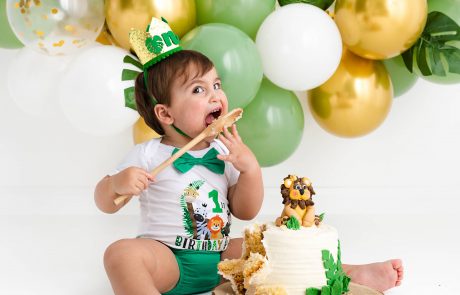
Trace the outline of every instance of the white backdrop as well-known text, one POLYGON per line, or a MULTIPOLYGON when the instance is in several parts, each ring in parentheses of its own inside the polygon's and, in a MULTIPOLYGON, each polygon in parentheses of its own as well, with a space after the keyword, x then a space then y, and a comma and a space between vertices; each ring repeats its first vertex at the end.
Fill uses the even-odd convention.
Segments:
MULTIPOLYGON (((278 188, 284 176, 291 173, 309 177, 313 182, 317 195, 359 197, 366 198, 360 210, 366 210, 366 203, 373 211, 386 210, 384 206, 371 206, 382 202, 381 198, 395 197, 402 203, 407 198, 405 210, 411 208, 411 203, 418 202, 418 195, 424 195, 428 203, 423 205, 426 212, 433 206, 432 197, 445 198, 457 205, 456 197, 460 196, 459 182, 460 152, 460 85, 442 85, 432 84, 419 79, 416 85, 404 95, 395 99, 390 113, 385 122, 374 132, 361 138, 345 139, 331 135, 321 129, 312 118, 305 102, 305 94, 298 93, 305 115, 305 127, 303 139, 296 151, 289 159, 279 165, 262 169, 268 198, 263 210, 271 210, 270 200, 279 205, 278 188)), ((57 99, 52 100, 56 103, 50 106, 51 115, 45 119, 25 114, 14 103, 8 92, 6 80, 8 66, 17 51, 0 49, 0 164, 0 190, 13 190, 23 192, 24 200, 8 200, 10 214, 18 203, 34 197, 34 192, 47 189, 88 192, 88 199, 73 200, 70 205, 86 211, 88 200, 92 198, 92 190, 97 181, 111 170, 132 146, 131 130, 110 137, 97 137, 84 134, 74 129, 60 111, 57 99)), ((60 202, 45 210, 60 212, 70 202, 60 202)), ((38 206, 22 206, 21 210, 43 210, 38 206)), ((453 206, 440 204, 438 209, 453 210, 453 206)), ((56 192, 56 198, 66 197, 56 192)), ((276 204, 276 210, 281 208, 276 204)))
MULTIPOLYGON (((342 139, 326 133, 312 119, 305 102, 305 94, 298 94, 305 112, 305 128, 303 140, 294 154, 285 162, 273 167, 263 169, 266 197, 258 220, 270 220, 282 209, 279 188, 282 178, 290 173, 311 177, 317 194, 315 198, 317 212, 327 212, 326 222, 338 228, 347 263, 366 263, 400 256, 404 260, 406 273, 403 285, 387 294, 450 294, 458 286, 453 261, 458 261, 458 237, 454 234, 460 225, 457 211, 460 204, 459 174, 460 158, 460 85, 448 86, 431 84, 421 80, 407 94, 394 100, 393 108, 383 125, 370 135, 355 139, 342 139)), ((111 137, 96 137, 80 133, 71 126, 60 111, 56 98, 49 108, 50 116, 46 119, 35 118, 22 112, 9 95, 6 82, 7 68, 16 51, 0 50, 0 234, 0 290, 0 294, 76 294, 80 295, 113 294, 102 264, 104 249, 115 240, 134 236, 138 215, 137 201, 132 201, 116 215, 108 216, 98 211, 93 201, 93 189, 98 180, 114 167, 132 146, 131 129, 111 137)), ((244 223, 235 221, 232 232, 239 234, 244 223)))

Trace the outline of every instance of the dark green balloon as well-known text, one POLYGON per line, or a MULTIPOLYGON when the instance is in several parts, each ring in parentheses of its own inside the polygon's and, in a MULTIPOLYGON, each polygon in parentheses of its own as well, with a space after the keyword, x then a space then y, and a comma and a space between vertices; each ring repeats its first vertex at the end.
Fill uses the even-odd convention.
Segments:
POLYGON ((8 21, 6 10, 6 0, 0 0, 0 47, 3 48, 10 48, 8 49, 20 48, 24 46, 17 38, 11 29, 10 25, 8 21))
POLYGON ((407 69, 401 56, 399 55, 393 58, 385 60, 383 62, 390 76, 393 86, 394 97, 397 97, 408 91, 417 81, 418 77, 415 73, 410 73, 408 69, 407 69))
POLYGON ((230 110, 239 107, 243 108, 250 103, 257 93, 263 76, 263 72, 261 60, 255 44, 245 33, 235 27, 225 24, 214 23, 199 26, 186 34, 181 41, 181 45, 186 49, 196 50, 202 53, 212 60, 222 81, 222 86, 228 98, 230 110))
POLYGON ((325 10, 330 7, 335 0, 278 0, 278 1, 281 7, 282 6, 294 3, 301 3, 310 4, 318 7, 324 10, 325 10))
POLYGON ((253 39, 255 39, 258 30, 263 21, 269 14, 275 10, 276 0, 196 0, 197 12, 197 23, 200 25, 210 23, 223 23, 235 26, 244 32, 253 39))
POLYGON ((266 167, 277 164, 287 159, 295 151, 301 140, 303 134, 304 124, 304 114, 301 105, 296 96, 293 92, 283 89, 275 85, 264 77, 260 88, 255 98, 244 110, 243 117, 237 123, 239 133, 245 143, 253 152, 256 156, 261 166, 266 167))

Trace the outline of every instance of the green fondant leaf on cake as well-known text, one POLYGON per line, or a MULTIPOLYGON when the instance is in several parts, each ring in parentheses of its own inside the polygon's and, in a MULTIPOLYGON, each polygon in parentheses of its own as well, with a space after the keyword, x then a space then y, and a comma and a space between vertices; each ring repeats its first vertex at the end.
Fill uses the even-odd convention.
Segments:
MULTIPOLYGON (((338 241, 337 258, 337 264, 334 260, 333 256, 329 250, 322 250, 322 258, 326 277, 328 286, 331 286, 330 293, 326 293, 328 294, 335 295, 339 295, 347 291, 348 291, 348 287, 350 280, 346 275, 342 268, 341 259, 340 241, 338 241)), ((321 295, 325 295, 322 292, 321 295)))
POLYGON ((321 290, 320 290, 316 288, 310 288, 306 289, 306 295, 322 295, 322 294, 321 290))
POLYGON ((323 286, 321 290, 321 295, 331 295, 331 287, 329 286, 323 286))
POLYGON ((350 281, 350 279, 342 269, 341 256, 340 241, 338 241, 337 250, 337 263, 335 262, 332 254, 329 250, 325 249, 321 251, 321 255, 325 271, 325 275, 327 280, 327 285, 322 287, 321 289, 314 288, 310 288, 306 289, 306 295, 340 295, 350 290, 348 288, 350 281))
POLYGON ((295 216, 291 216, 288 221, 287 220, 286 226, 288 229, 297 230, 301 229, 300 228, 300 223, 295 216))
POLYGON ((326 276, 328 279, 328 284, 332 284, 333 283, 335 278, 335 274, 333 269, 329 269, 331 270, 326 271, 326 276))
POLYGON ((325 214, 326 213, 321 213, 319 216, 319 221, 322 222, 324 218, 325 214))
POLYGON ((342 287, 342 283, 338 280, 337 280, 333 283, 332 288, 332 290, 331 295, 341 295, 343 290, 342 287))
POLYGON ((348 292, 349 290, 349 284, 351 280, 351 278, 345 275, 343 278, 343 292, 348 292))
POLYGON ((341 267, 341 251, 340 240, 338 240, 338 248, 337 257, 338 263, 341 267))

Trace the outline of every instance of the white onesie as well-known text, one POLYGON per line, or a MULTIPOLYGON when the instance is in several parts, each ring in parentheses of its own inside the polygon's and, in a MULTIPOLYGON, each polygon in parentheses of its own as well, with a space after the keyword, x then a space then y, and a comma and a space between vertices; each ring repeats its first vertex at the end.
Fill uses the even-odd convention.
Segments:
MULTIPOLYGON (((140 196, 141 220, 139 230, 139 236, 155 239, 173 248, 180 249, 187 249, 199 251, 224 251, 228 245, 231 220, 231 216, 227 196, 228 188, 236 184, 240 173, 235 169, 231 163, 225 162, 225 169, 224 174, 217 174, 200 165, 196 165, 186 173, 182 174, 171 165, 160 172, 146 190, 142 192, 140 196)), ((171 156, 175 147, 167 145, 161 143, 161 137, 136 145, 133 149, 118 166, 114 174, 132 166, 151 171, 165 160, 171 156)), ((194 157, 202 157, 213 147, 221 154, 228 154, 228 149, 219 140, 214 140, 207 149, 187 152, 194 157)))

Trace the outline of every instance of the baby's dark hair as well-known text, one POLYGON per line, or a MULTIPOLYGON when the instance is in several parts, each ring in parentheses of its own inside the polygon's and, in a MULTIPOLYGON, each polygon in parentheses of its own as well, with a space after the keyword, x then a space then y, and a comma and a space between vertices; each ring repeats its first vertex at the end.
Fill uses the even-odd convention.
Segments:
POLYGON ((204 55, 196 51, 190 50, 182 50, 175 53, 147 69, 147 88, 144 82, 144 73, 140 73, 135 80, 135 97, 137 109, 139 113, 144 119, 146 124, 156 132, 161 135, 165 133, 158 120, 155 114, 154 109, 155 104, 152 100, 152 96, 156 99, 157 103, 169 106, 171 102, 171 96, 172 84, 175 79, 180 79, 184 82, 191 78, 203 76, 214 67, 212 61, 204 55), (196 74, 190 73, 189 68, 193 64, 196 68, 196 74), (189 77, 190 74, 195 75, 194 77, 189 77), (150 91, 150 96, 148 91, 150 91))

